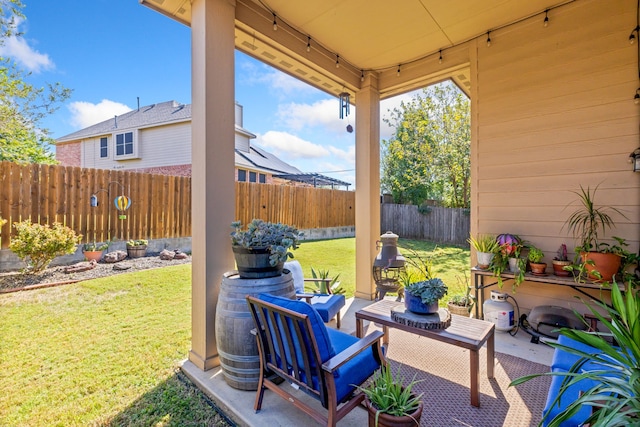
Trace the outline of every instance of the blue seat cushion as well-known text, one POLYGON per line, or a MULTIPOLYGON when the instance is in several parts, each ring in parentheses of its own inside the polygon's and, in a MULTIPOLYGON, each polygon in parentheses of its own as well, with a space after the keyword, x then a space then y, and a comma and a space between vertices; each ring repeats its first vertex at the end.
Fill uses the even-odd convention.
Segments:
MULTIPOLYGON (((335 356, 336 352, 333 347, 323 320, 315 309, 309 304, 301 300, 290 299, 264 293, 262 293, 257 296, 261 300, 292 311, 307 315, 310 321, 313 333, 317 343, 320 356, 322 363, 335 356)), ((299 346, 299 342, 294 345, 299 346)))
MULTIPOLYGON (((576 363, 580 358, 580 356, 568 353, 557 348, 554 353, 551 366, 552 370, 555 368, 569 371, 572 365, 576 363)), ((596 353, 596 350, 592 347, 574 340, 561 334, 558 339, 558 343, 578 350, 590 354, 596 353)))
POLYGON ((345 305, 345 296, 340 294, 320 294, 311 298, 310 302, 315 310, 317 311, 325 323, 330 321, 345 305))
MULTIPOLYGON (((369 377, 380 367, 380 363, 374 357, 373 349, 370 347, 361 352, 348 362, 339 368, 334 376, 336 385, 336 390, 338 402, 341 402, 350 396, 355 388, 354 384, 361 384, 369 377)), ((334 329, 328 328, 327 330, 331 341, 336 352, 339 353, 360 340, 358 338, 334 329)))
MULTIPOLYGON (((554 400, 558 395, 562 382, 567 377, 561 376, 553 376, 549 392, 547 396, 547 400, 542 414, 546 417, 542 425, 546 427, 554 417, 572 403, 579 398, 581 391, 586 391, 597 384, 592 380, 583 379, 572 385, 566 389, 559 402, 553 405, 554 400)), ((568 420, 560 424, 561 427, 573 427, 581 425, 591 414, 591 407, 583 405, 576 414, 575 414, 568 420)), ((553 371, 559 371, 556 367, 553 371)))

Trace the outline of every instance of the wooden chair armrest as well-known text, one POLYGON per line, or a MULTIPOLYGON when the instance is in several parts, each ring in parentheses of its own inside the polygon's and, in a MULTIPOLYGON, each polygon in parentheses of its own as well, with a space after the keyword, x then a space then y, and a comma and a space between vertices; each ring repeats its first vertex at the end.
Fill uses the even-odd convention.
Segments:
POLYGON ((373 333, 369 334, 362 338, 356 343, 350 346, 324 363, 323 362, 322 369, 327 372, 332 373, 361 352, 375 344, 378 344, 384 335, 383 331, 374 331, 373 333))
POLYGON ((310 303, 310 300, 317 294, 309 293, 297 293, 296 296, 297 299, 303 299, 308 303, 310 303))
POLYGON ((306 282, 322 282, 329 283, 334 279, 328 278, 304 278, 303 280, 306 282))

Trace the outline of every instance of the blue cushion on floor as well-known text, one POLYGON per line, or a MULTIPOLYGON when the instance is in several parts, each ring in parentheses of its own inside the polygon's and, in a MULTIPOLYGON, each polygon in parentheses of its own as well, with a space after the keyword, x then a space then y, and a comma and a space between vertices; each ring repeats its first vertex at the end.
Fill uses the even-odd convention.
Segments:
POLYGON ((341 294, 320 294, 311 298, 310 302, 315 310, 318 312, 325 323, 330 321, 345 305, 345 296, 341 294))
MULTIPOLYGON (((360 353, 344 365, 338 369, 337 375, 334 375, 338 402, 342 401, 352 393, 355 388, 354 384, 360 384, 375 372, 381 366, 374 356, 373 349, 370 347, 360 353)), ((336 353, 339 353, 360 340, 358 338, 334 329, 328 327, 327 331, 336 353)))

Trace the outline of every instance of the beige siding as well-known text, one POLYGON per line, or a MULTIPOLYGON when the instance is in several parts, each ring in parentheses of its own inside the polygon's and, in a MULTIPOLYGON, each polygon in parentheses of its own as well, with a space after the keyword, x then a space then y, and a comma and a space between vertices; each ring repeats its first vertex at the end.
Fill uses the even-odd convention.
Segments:
MULTIPOLYGON (((637 47, 628 43, 629 32, 636 26, 635 0, 585 0, 554 10, 548 27, 544 29, 540 19, 534 19, 491 33, 492 44, 489 48, 481 37, 471 47, 477 62, 471 66, 475 99, 472 157, 477 163, 474 167, 473 188, 475 204, 473 230, 485 233, 515 233, 542 248, 548 263, 562 242, 572 249, 576 243, 563 228, 564 221, 573 210, 568 204, 577 199, 571 192, 579 190, 580 185, 593 187, 601 184, 595 202, 615 206, 624 212, 629 219, 614 215, 619 226, 610 234, 627 238, 632 251, 637 251, 640 234, 640 174, 631 172, 628 156, 639 144, 639 108, 632 100, 638 85, 637 47)), ((524 284, 515 296, 524 309, 543 304, 570 305, 576 292, 545 285, 524 284)))

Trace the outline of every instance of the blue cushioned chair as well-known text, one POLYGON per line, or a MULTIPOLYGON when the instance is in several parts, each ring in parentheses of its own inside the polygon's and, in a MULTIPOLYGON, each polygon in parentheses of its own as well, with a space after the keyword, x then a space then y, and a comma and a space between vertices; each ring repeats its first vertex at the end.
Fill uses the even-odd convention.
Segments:
POLYGON ((361 339, 324 326, 323 320, 313 306, 301 300, 292 300, 268 294, 261 294, 256 297, 247 296, 247 302, 256 327, 253 331, 256 335, 259 351, 261 369, 254 409, 258 412, 261 408, 264 392, 267 388, 290 402, 320 423, 333 426, 364 399, 364 395, 356 389, 355 385, 360 385, 385 363, 381 348, 382 332, 377 331, 361 339), (274 375, 288 382, 292 386, 319 400, 328 413, 318 411, 287 391, 276 384, 274 375))
POLYGON ((341 322, 341 315, 340 310, 345 306, 346 302, 344 295, 336 294, 322 294, 306 293, 304 287, 304 282, 317 282, 322 281, 330 283, 333 279, 312 279, 304 278, 302 268, 297 260, 285 262, 284 268, 288 269, 292 274, 297 298, 302 299, 313 305, 318 312, 325 323, 328 323, 332 318, 336 317, 336 326, 340 330, 341 322))

